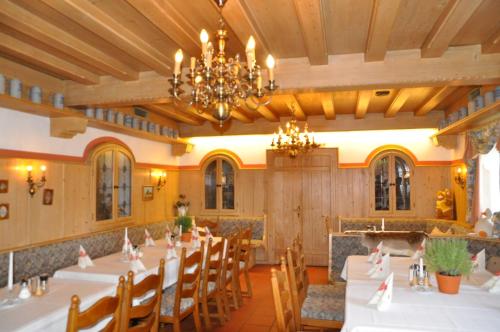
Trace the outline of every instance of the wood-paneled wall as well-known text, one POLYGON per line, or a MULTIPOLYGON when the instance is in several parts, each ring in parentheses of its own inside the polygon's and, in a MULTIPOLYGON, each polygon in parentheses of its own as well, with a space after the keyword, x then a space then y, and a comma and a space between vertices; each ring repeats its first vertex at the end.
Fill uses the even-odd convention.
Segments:
MULTIPOLYGON (((73 163, 58 161, 47 161, 6 158, 2 158, 0 162, 0 179, 7 179, 9 183, 8 193, 0 193, 0 203, 8 203, 10 207, 10 219, 0 221, 0 251, 39 244, 90 233, 101 229, 91 220, 93 208, 91 201, 91 170, 90 163, 73 163), (33 165, 35 180, 39 181, 40 175, 39 168, 42 163, 47 166, 47 183, 34 197, 30 197, 26 180, 27 173, 25 169, 25 165, 33 165), (54 190, 53 205, 42 205, 42 195, 45 188, 54 190)), ((142 185, 156 184, 156 179, 150 177, 150 169, 136 168, 133 175, 132 214, 131 223, 137 224, 157 222, 171 218, 174 214, 173 205, 178 196, 179 178, 177 171, 169 171, 167 175, 167 184, 159 191, 155 191, 153 201, 142 201, 142 185)), ((111 227, 123 227, 123 225, 115 225, 111 227)))

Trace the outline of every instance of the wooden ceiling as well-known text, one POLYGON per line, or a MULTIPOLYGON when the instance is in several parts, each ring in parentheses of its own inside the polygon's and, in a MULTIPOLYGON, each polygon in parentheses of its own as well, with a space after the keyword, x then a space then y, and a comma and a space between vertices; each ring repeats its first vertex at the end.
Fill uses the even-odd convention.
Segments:
MULTIPOLYGON (((454 71, 466 69, 465 63, 454 63, 454 68, 446 68, 446 51, 480 44, 480 54, 500 53, 500 1, 496 0, 229 0, 222 13, 229 30, 228 54, 244 53, 244 44, 251 34, 256 38, 259 59, 270 53, 278 57, 277 79, 284 86, 290 86, 284 64, 292 58, 306 58, 309 66, 329 69, 340 55, 361 54, 364 62, 373 68, 380 62, 390 66, 389 54, 403 50, 420 50, 416 59, 426 66, 442 66, 450 73, 446 78, 436 77, 432 84, 420 84, 403 79, 397 84, 374 86, 378 79, 354 89, 326 83, 322 89, 313 84, 315 77, 302 77, 301 90, 285 89, 276 95, 269 106, 252 109, 251 105, 244 105, 232 115, 238 121, 248 123, 260 118, 275 122, 294 111, 299 120, 311 115, 322 115, 327 119, 335 119, 336 114, 352 114, 356 118, 362 118, 368 113, 384 113, 386 117, 393 117, 400 112, 412 112, 416 115, 424 115, 434 109, 447 109, 468 92, 479 75, 468 75, 457 80, 454 71), (388 95, 376 96, 378 90, 388 90, 388 95), (310 79, 311 89, 307 89, 310 79)), ((46 80, 47 91, 56 90, 57 82, 62 82, 70 106, 102 105, 128 107, 137 105, 170 120, 191 125, 200 125, 207 121, 216 122, 210 114, 201 114, 185 103, 173 102, 163 91, 169 90, 165 79, 171 76, 174 52, 181 47, 188 55, 197 56, 200 52, 198 33, 203 27, 212 33, 216 30, 219 14, 213 0, 1 0, 0 5, 0 72, 40 72, 46 80), (141 89, 141 99, 131 95, 141 89)), ((493 78, 500 78, 500 61, 490 57, 488 63, 494 65, 493 78)), ((417 73, 421 69, 432 77, 432 69, 409 68, 417 73)), ((363 77, 364 72, 351 70, 353 77, 363 77)), ((484 67, 484 71, 491 72, 491 67, 484 67)))

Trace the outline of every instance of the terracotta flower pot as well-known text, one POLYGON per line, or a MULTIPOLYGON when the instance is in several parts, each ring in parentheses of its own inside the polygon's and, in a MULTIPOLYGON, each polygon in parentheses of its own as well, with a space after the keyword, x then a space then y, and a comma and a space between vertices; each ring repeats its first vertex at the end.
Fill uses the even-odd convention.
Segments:
POLYGON ((448 276, 438 273, 436 273, 436 277, 439 291, 446 294, 457 294, 459 291, 461 279, 461 276, 448 276))
POLYGON ((191 232, 187 232, 185 233, 183 232, 181 236, 181 242, 190 242, 191 240, 192 234, 191 232))

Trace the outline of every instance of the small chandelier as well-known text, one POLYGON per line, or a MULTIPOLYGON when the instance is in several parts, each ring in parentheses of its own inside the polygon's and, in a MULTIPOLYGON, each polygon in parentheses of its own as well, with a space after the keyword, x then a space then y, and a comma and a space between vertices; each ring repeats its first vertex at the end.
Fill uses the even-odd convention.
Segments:
POLYGON ((281 153, 286 153, 291 158, 295 158, 300 153, 305 153, 309 151, 320 147, 321 144, 316 143, 313 134, 308 132, 308 126, 307 121, 304 126, 304 131, 302 134, 296 120, 296 119, 292 111, 292 119, 286 123, 285 132, 279 125, 278 134, 274 133, 271 145, 273 151, 281 153))
MULTIPOLYGON (((250 36, 246 48, 246 66, 240 62, 239 53, 233 58, 226 58, 225 50, 227 34, 221 13, 216 37, 217 53, 210 41, 207 31, 203 29, 200 34, 200 38, 202 49, 202 54, 200 59, 191 56, 190 63, 190 69, 187 75, 188 83, 192 88, 190 105, 194 107, 201 113, 209 110, 222 126, 223 122, 231 117, 231 110, 239 107, 241 102, 245 102, 247 107, 254 110, 270 103, 272 94, 277 88, 274 78, 274 71, 275 61, 271 54, 266 59, 269 83, 263 88, 261 67, 256 63, 254 38, 250 36), (258 101, 267 95, 269 97, 266 102, 258 101), (247 102, 250 97, 253 102, 251 106, 247 102)), ((184 92, 181 88, 181 65, 183 58, 183 51, 179 49, 175 55, 175 64, 173 78, 169 80, 172 88, 168 90, 174 98, 179 99, 184 92)), ((221 12, 226 1, 222 0, 215 0, 221 12)))

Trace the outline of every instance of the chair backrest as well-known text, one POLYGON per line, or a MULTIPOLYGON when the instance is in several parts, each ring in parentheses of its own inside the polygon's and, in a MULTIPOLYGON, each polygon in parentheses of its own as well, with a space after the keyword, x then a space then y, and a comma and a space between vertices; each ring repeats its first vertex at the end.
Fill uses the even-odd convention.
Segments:
POLYGON ((202 240, 200 248, 196 251, 186 257, 186 248, 182 248, 182 250, 176 289, 175 300, 173 310, 173 315, 178 317, 181 313, 180 310, 181 300, 185 298, 192 298, 195 304, 197 304, 199 299, 199 294, 200 280, 203 262, 204 252, 204 244, 202 240))
POLYGON ((66 332, 75 332, 93 326, 104 319, 112 315, 112 318, 101 331, 108 332, 116 332, 120 330, 121 316, 122 303, 124 292, 125 277, 120 276, 115 296, 109 296, 102 298, 90 307, 84 311, 80 313, 80 298, 76 295, 72 295, 69 311, 66 332))
POLYGON ((291 302, 291 295, 289 281, 287 276, 286 267, 284 271, 277 271, 274 267, 271 271, 271 279, 276 318, 278 331, 281 332, 296 331, 296 327, 293 308, 291 302))
POLYGON ((302 272, 302 279, 304 286, 305 290, 306 288, 306 291, 309 285, 309 279, 307 271, 307 267, 305 262, 305 258, 303 246, 303 242, 302 238, 299 233, 293 240, 293 247, 292 245, 293 250, 297 253, 298 261, 297 261, 300 268, 302 272))
POLYGON ((208 296, 208 282, 214 282, 218 286, 220 285, 220 281, 223 264, 224 252, 224 247, 225 239, 214 244, 213 243, 212 239, 209 239, 205 261, 203 270, 202 285, 202 296, 208 296))
POLYGON ((250 257, 250 253, 252 236, 253 232, 252 231, 252 226, 249 227, 244 229, 240 231, 238 235, 240 254, 240 261, 248 261, 250 257))
POLYGON ((157 274, 150 275, 138 283, 134 285, 134 273, 131 271, 128 272, 128 278, 126 284, 123 304, 121 325, 123 331, 143 332, 156 331, 158 330, 164 276, 165 260, 161 258, 157 274), (133 300, 147 296, 142 300, 140 304, 133 306, 133 300), (140 323, 130 328, 130 320, 136 320, 140 319, 140 323))
POLYGON ((227 272, 232 272, 232 276, 237 276, 238 270, 238 263, 240 254, 239 245, 239 240, 237 234, 234 234, 226 239, 227 243, 226 244, 226 251, 225 256, 223 260, 222 271, 221 286, 224 288, 231 279, 232 278, 228 278, 227 272))
MULTIPOLYGON (((200 220, 197 220, 195 224, 199 227, 205 228, 203 227, 208 227, 213 236, 218 236, 220 232, 219 227, 219 225, 217 221, 213 221, 208 219, 204 219, 200 220)), ((205 235, 205 231, 200 231, 200 235, 203 236, 205 235)))
POLYGON ((288 275, 292 297, 292 304, 296 321, 297 326, 300 326, 301 322, 301 308, 307 294, 307 290, 304 286, 303 279, 303 274, 298 263, 298 256, 296 252, 290 248, 287 248, 286 265, 285 264, 285 260, 283 257, 281 263, 283 269, 288 271, 288 275))

